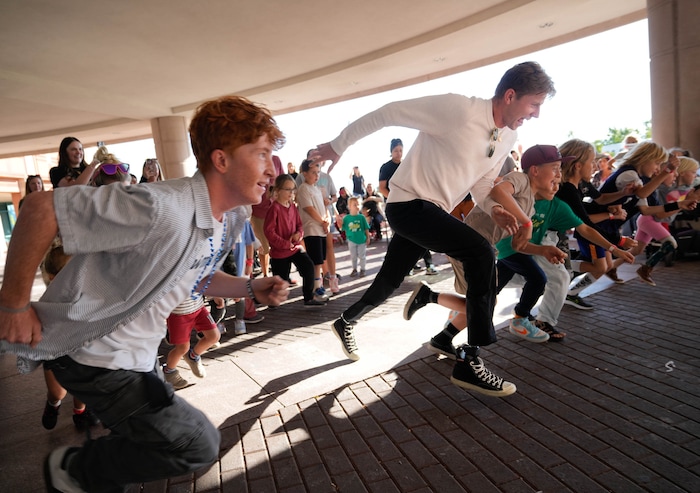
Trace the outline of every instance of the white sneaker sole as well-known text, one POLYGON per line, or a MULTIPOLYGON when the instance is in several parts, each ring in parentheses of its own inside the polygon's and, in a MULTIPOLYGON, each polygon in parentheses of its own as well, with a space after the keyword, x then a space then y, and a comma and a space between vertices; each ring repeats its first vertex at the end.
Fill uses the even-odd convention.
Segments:
POLYGON ((462 388, 480 393, 484 395, 495 397, 504 397, 514 393, 518 390, 515 385, 509 382, 504 382, 503 389, 499 391, 489 390, 473 384, 459 380, 452 376, 451 375, 450 379, 452 383, 462 388))

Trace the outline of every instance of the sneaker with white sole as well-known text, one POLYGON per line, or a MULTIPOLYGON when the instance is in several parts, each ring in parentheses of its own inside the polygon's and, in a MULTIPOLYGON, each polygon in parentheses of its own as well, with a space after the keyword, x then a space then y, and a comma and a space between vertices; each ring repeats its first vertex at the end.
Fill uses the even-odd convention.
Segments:
POLYGON ((440 355, 442 355, 450 359, 455 360, 456 358, 456 352, 454 347, 451 343, 447 344, 442 343, 434 336, 428 343, 424 344, 424 347, 434 353, 440 355))
POLYGON ((439 273, 432 265, 428 267, 426 269, 426 275, 436 275, 439 273))
POLYGON ((314 289, 314 297, 318 299, 322 299, 322 301, 328 301, 329 297, 326 292, 325 288, 321 287, 314 289))
POLYGON ((332 324, 333 332, 340 341, 341 342, 343 351, 348 358, 354 361, 360 360, 360 357, 354 335, 354 329, 353 325, 345 322, 341 317, 332 324))
POLYGON ((246 334, 247 331, 245 322, 242 320, 235 320, 234 323, 234 335, 239 335, 246 334))
POLYGON ((188 352, 183 358, 188 365, 189 365, 191 370, 193 374, 199 378, 204 378, 206 375, 206 371, 204 365, 203 365, 201 356, 199 356, 195 359, 191 358, 189 350, 188 352))
POLYGON ((582 310, 590 310, 594 308, 593 305, 583 300, 584 299, 577 295, 567 295, 564 303, 582 310))
POLYGON ((429 303, 430 294, 433 292, 427 282, 423 281, 418 284, 404 306, 403 316, 405 320, 410 320, 414 313, 429 303))
POLYGON ((514 318, 510 320, 509 327, 509 332, 514 335, 526 340, 537 343, 545 342, 549 340, 549 334, 548 334, 536 326, 527 318, 514 318))
POLYGON ((63 446, 57 448, 51 452, 45 460, 44 467, 44 476, 47 487, 50 492, 77 493, 87 493, 80 486, 77 480, 70 476, 68 469, 70 457, 80 449, 74 447, 63 446))
POLYGON ((478 357, 481 348, 463 345, 456 348, 457 360, 454 367, 450 381, 460 387, 468 390, 472 390, 482 394, 497 397, 502 397, 513 394, 517 390, 515 385, 494 374, 486 368, 482 359, 478 357))

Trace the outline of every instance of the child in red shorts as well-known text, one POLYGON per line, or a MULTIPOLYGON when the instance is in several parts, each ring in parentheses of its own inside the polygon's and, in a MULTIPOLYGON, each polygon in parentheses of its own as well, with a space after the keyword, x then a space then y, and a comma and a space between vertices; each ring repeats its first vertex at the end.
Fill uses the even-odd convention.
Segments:
POLYGON ((165 365, 163 369, 166 380, 177 390, 188 386, 188 381, 181 377, 176 366, 182 357, 187 362, 195 376, 203 378, 207 375, 200 356, 219 341, 220 333, 209 311, 206 307, 200 295, 195 299, 189 299, 177 306, 167 319, 167 328, 170 343, 174 345, 173 349, 168 353, 165 365), (191 333, 193 329, 204 335, 194 347, 190 346, 191 333))

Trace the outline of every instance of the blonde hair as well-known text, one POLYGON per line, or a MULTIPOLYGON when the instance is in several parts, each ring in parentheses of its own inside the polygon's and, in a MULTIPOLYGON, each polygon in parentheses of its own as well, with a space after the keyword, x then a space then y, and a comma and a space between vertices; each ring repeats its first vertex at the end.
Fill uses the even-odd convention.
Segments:
POLYGON ((52 280, 65 266, 72 257, 69 255, 65 254, 60 236, 54 239, 40 266, 43 280, 47 286, 52 280))
POLYGON ((650 161, 656 161, 665 162, 668 158, 668 152, 660 145, 651 141, 647 141, 638 144, 624 156, 623 164, 632 166, 639 172, 641 166, 650 161))
POLYGON ((92 160, 99 162, 100 164, 105 163, 117 164, 121 164, 121 161, 113 154, 109 152, 106 146, 100 146, 95 153, 92 160))
POLYGON ((677 173, 680 174, 689 171, 697 172, 700 167, 700 163, 696 160, 690 157, 680 156, 679 159, 679 165, 677 169, 677 173))
POLYGON ((571 139, 560 146, 559 149, 561 156, 573 156, 576 158, 568 162, 562 161, 562 180, 567 181, 575 175, 576 170, 575 163, 585 161, 587 157, 594 153, 595 156, 595 149, 593 145, 588 142, 578 139, 571 139))
POLYGON ((347 199, 348 207, 352 201, 353 202, 357 204, 358 210, 361 206, 361 202, 359 198, 357 197, 351 197, 347 199))

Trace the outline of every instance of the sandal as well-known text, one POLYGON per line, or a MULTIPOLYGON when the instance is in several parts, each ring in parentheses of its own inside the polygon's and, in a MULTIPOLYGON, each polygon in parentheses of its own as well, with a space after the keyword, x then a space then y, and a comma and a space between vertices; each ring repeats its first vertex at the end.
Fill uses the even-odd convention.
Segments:
POLYGON ((536 320, 535 325, 541 330, 545 332, 550 336, 549 339, 550 342, 561 342, 566 336, 566 334, 557 330, 557 329, 547 322, 536 320))

